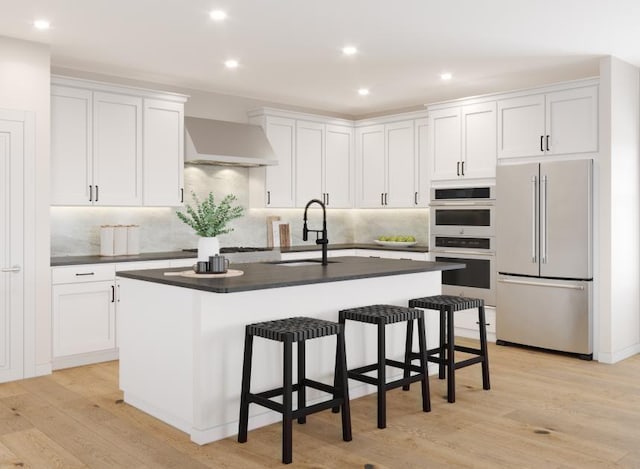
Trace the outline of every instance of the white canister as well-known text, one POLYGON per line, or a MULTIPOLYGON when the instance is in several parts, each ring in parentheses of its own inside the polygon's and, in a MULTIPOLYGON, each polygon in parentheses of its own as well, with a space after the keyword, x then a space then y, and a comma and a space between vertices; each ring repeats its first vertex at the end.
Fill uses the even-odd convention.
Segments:
POLYGON ((140 254, 140 249, 139 226, 137 225, 128 225, 127 228, 127 255, 135 255, 140 254))
POLYGON ((100 256, 114 256, 114 227, 110 225, 102 225, 100 228, 100 256))
POLYGON ((114 227, 114 255, 127 255, 127 226, 123 225, 118 225, 114 227))

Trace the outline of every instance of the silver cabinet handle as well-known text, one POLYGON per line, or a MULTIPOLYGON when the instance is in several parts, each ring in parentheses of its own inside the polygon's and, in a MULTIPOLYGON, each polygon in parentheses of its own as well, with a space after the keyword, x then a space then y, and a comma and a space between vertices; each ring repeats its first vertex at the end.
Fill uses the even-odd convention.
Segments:
POLYGON ((330 203, 329 193, 326 193, 326 205, 328 206, 330 203))
POLYGON ((95 202, 98 202, 99 200, 99 187, 97 184, 95 187, 96 196, 95 197, 95 202))
POLYGON ((457 176, 460 176, 460 163, 458 160, 457 165, 457 176))
POLYGON ((417 205, 418 205, 418 192, 414 192, 414 204, 417 205))
POLYGON ((509 284, 513 284, 533 286, 546 287, 551 287, 567 289, 581 290, 585 289, 584 285, 571 285, 556 283, 552 283, 532 282, 517 280, 499 279, 498 282, 509 284))
POLYGON ((463 177, 465 175, 464 168, 465 163, 463 160, 461 163, 461 173, 463 177))
POLYGON ((537 227, 538 219, 536 215, 537 211, 537 199, 538 201, 537 192, 537 176, 532 176, 531 183, 532 181, 532 218, 531 222, 532 232, 532 263, 536 263, 537 261, 536 243, 537 239, 537 227))
POLYGON ((548 179, 546 175, 541 177, 541 206, 542 212, 540 217, 541 223, 540 235, 541 251, 540 257, 543 264, 546 264, 548 260, 547 255, 547 244, 548 239, 547 234, 548 229, 547 210, 547 191, 548 179))
POLYGON ((381 205, 384 205, 384 193, 381 193, 381 205))
POLYGON ((267 191, 267 205, 270 205, 271 201, 270 191, 267 191))
POLYGON ((21 271, 21 267, 16 265, 8 268, 4 268, 0 269, 0 272, 7 273, 17 273, 21 271))
POLYGON ((93 186, 91 185, 89 185, 90 192, 90 196, 89 201, 92 202, 93 202, 93 186))
POLYGON ((180 202, 183 203, 184 203, 184 188, 181 188, 180 191, 180 202))

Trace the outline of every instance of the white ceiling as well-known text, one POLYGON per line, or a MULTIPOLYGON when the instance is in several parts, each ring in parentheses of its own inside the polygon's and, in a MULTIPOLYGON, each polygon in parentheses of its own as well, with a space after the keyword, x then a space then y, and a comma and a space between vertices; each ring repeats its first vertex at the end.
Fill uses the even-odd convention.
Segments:
POLYGON ((359 116, 454 98, 597 75, 599 57, 611 54, 640 67, 640 0, 145 0, 0 0, 0 35, 51 43, 52 65, 258 99, 359 116), (222 23, 212 22, 207 13, 216 7, 227 11, 228 19, 222 23), (35 31, 31 21, 44 16, 53 24, 49 31, 35 31), (350 43, 361 51, 354 57, 342 56, 341 48, 350 43), (223 61, 236 57, 241 66, 235 70, 224 69, 223 61), (446 70, 454 74, 451 82, 442 82, 438 75, 446 70), (358 96, 357 88, 370 88, 370 96, 358 96))

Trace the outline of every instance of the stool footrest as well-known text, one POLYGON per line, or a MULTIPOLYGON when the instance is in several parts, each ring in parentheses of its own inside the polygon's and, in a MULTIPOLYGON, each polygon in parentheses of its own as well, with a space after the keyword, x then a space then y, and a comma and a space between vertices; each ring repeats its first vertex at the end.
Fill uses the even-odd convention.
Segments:
POLYGON ((295 419, 309 415, 318 412, 342 405, 345 400, 342 398, 336 398, 325 401, 299 409, 292 411, 292 418, 295 419))
POLYGON ((271 400, 267 398, 260 395, 253 394, 249 394, 247 398, 249 403, 255 403, 274 411, 281 413, 284 413, 284 408, 282 404, 271 400))
POLYGON ((465 360, 458 362, 455 363, 455 369, 458 369, 466 367, 474 364, 483 362, 483 357, 479 356, 477 357, 476 357, 465 360))
POLYGON ((459 345, 456 345, 455 348, 456 351, 478 355, 482 355, 482 351, 479 349, 463 346, 459 345))
POLYGON ((312 380, 308 379, 305 380, 305 385, 308 387, 331 394, 333 394, 335 390, 335 387, 327 384, 312 380))

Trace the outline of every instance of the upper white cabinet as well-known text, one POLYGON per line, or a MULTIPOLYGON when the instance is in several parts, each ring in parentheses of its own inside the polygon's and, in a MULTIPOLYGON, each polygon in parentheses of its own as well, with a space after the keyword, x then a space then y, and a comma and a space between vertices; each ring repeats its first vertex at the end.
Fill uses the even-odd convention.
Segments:
POLYGON ((144 120, 143 133, 143 198, 145 206, 173 206, 178 205, 184 201, 183 177, 184 165, 184 104, 152 99, 145 99, 143 111, 144 120))
POLYGON ((295 207, 295 147, 296 123, 294 119, 271 116, 263 116, 256 121, 263 126, 267 137, 278 159, 278 164, 270 166, 251 169, 251 197, 253 206, 263 206, 277 208, 295 207), (259 194, 256 198, 259 202, 253 202, 255 196, 254 192, 259 194), (256 186, 256 182, 261 183, 256 186))
POLYGON ((469 104, 461 103, 456 106, 433 110, 429 110, 429 149, 431 165, 431 180, 457 180, 465 178, 494 178, 496 162, 496 104, 494 100, 490 102, 469 104))
POLYGON ((184 118, 183 109, 186 96, 131 88, 117 87, 95 82, 53 76, 51 92, 51 164, 53 205, 160 206, 180 205, 182 199, 184 118))
POLYGON ((597 85, 592 85, 525 96, 519 96, 498 101, 498 157, 502 158, 598 152, 598 98, 597 85))
POLYGON ((111 93, 93 92, 93 101, 93 202, 100 205, 121 206, 142 206, 142 98, 111 93))
POLYGON ((357 171, 357 205, 363 208, 409 208, 418 206, 427 200, 428 183, 425 179, 427 174, 425 166, 427 157, 426 143, 428 123, 422 118, 417 119, 400 120, 358 127, 356 133, 357 171))
POLYGON ((414 195, 414 203, 416 207, 426 207, 429 203, 430 174, 429 169, 429 150, 428 146, 429 132, 429 123, 427 118, 415 119, 415 149, 417 160, 414 177, 415 194, 414 195))
POLYGON ((304 207, 309 200, 316 199, 323 201, 328 208, 353 208, 353 128, 349 125, 341 125, 341 120, 292 112, 269 109, 263 109, 250 112, 250 121, 263 127, 278 159, 278 165, 250 169, 250 198, 252 207, 304 207))

